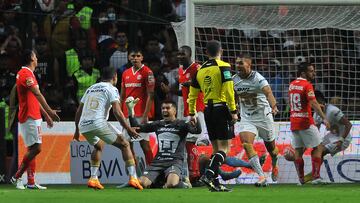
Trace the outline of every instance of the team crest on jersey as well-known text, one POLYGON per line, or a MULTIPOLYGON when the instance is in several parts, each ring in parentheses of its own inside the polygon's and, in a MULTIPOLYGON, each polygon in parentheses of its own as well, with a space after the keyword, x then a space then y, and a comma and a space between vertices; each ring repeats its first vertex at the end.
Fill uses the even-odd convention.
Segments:
POLYGON ((26 85, 28 86, 32 86, 34 83, 34 81, 32 77, 28 77, 27 79, 26 77, 26 85))
POLYGON ((137 77, 137 80, 141 80, 142 78, 141 74, 140 76, 139 74, 137 77))
POLYGON ((129 79, 129 76, 126 76, 125 79, 129 79))

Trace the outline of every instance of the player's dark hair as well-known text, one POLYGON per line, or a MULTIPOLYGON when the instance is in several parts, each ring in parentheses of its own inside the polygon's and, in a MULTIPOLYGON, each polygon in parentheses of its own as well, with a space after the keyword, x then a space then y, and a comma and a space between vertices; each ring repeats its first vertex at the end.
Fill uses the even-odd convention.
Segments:
POLYGON ((316 100, 321 104, 326 104, 327 102, 326 98, 325 97, 322 93, 323 92, 318 91, 320 90, 315 90, 314 94, 315 93, 316 100))
POLYGON ((217 56, 221 49, 221 43, 219 41, 215 40, 210 40, 212 41, 207 42, 206 47, 207 52, 210 57, 214 57, 217 56))
POLYGON ((128 52, 129 54, 129 55, 133 53, 141 53, 143 56, 143 51, 141 49, 137 48, 133 48, 128 52))
POLYGON ((104 81, 108 81, 112 79, 116 73, 117 73, 115 68, 110 66, 105 66, 107 67, 103 67, 101 71, 101 80, 104 81))
POLYGON ((177 108, 176 103, 173 101, 169 99, 167 100, 165 100, 161 103, 164 104, 171 104, 172 107, 177 108))
POLYGON ((248 53, 241 53, 239 56, 239 58, 249 59, 252 60, 252 56, 248 53))
POLYGON ((302 63, 298 64, 297 73, 298 76, 301 76, 301 73, 305 72, 303 73, 307 72, 309 66, 312 66, 312 64, 308 62, 300 62, 302 63))
POLYGON ((33 51, 29 49, 25 49, 22 53, 22 65, 30 65, 31 61, 32 61, 32 57, 33 51))
POLYGON ((185 45, 180 47, 182 49, 184 49, 188 54, 189 52, 189 56, 193 55, 192 54, 192 50, 190 46, 185 45))

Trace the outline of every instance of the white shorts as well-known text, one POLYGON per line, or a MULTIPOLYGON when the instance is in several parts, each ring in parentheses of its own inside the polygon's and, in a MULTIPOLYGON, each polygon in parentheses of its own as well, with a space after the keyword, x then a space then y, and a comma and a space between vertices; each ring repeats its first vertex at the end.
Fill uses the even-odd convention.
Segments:
POLYGON ((107 125, 103 127, 97 129, 82 133, 82 134, 86 139, 89 143, 89 144, 94 145, 98 143, 100 139, 104 141, 104 142, 108 144, 112 144, 116 141, 117 137, 118 136, 122 136, 122 133, 115 127, 109 123, 107 123, 107 125))
MULTIPOLYGON (((202 131, 201 134, 194 134, 188 133, 186 140, 187 142, 191 142, 195 143, 199 140, 209 140, 208 135, 208 134, 204 117, 204 113, 202 112, 197 112, 197 121, 200 122, 201 127, 202 131)), ((188 122, 190 120, 190 116, 188 116, 187 119, 188 122)))
POLYGON ((239 128, 238 132, 240 133, 243 132, 250 132, 260 137, 266 142, 272 142, 276 138, 274 133, 273 126, 273 120, 271 115, 271 119, 269 115, 269 118, 265 118, 265 120, 260 122, 258 121, 251 121, 243 119, 242 118, 238 126, 239 128))
MULTIPOLYGON (((139 141, 143 140, 147 141, 151 140, 149 138, 149 133, 138 133, 140 134, 140 138, 135 139, 131 139, 131 138, 128 133, 126 129, 124 127, 122 131, 126 139, 130 142, 139 141)), ((137 117, 135 118, 140 125, 141 122, 141 117, 137 117)), ((129 119, 126 120, 129 122, 129 119)))
POLYGON ((320 134, 316 126, 314 125, 312 125, 308 128, 309 129, 292 131, 292 144, 293 148, 313 148, 318 146, 321 142, 320 134))
POLYGON ((329 132, 323 137, 322 145, 324 145, 326 149, 330 152, 331 156, 333 156, 337 153, 341 151, 343 151, 347 148, 348 148, 352 140, 352 136, 350 134, 345 138, 341 147, 342 148, 337 148, 335 143, 340 140, 340 135, 329 132))
POLYGON ((41 132, 41 125, 42 119, 39 119, 35 120, 31 118, 28 118, 24 123, 20 123, 19 126, 20 130, 25 146, 28 147, 33 145, 37 143, 42 143, 41 132))

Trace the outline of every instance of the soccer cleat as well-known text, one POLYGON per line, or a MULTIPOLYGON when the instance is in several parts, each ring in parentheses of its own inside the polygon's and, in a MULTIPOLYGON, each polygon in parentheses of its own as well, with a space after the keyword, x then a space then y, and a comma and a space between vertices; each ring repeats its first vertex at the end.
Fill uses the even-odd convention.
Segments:
POLYGON ((131 176, 130 177, 128 184, 131 188, 132 187, 136 189, 143 190, 143 188, 139 180, 138 179, 131 176))
POLYGON ((101 190, 105 188, 101 185, 101 184, 99 180, 96 178, 90 178, 88 182, 88 187, 90 188, 97 189, 101 190))
POLYGON ((273 182, 276 182, 278 178, 279 169, 278 166, 276 166, 272 168, 272 174, 271 175, 273 182))
POLYGON ((226 172, 220 169, 219 171, 219 175, 223 178, 222 179, 226 181, 227 180, 233 179, 236 178, 241 175, 242 171, 241 173, 241 170, 235 170, 231 172, 226 172))
POLYGON ((189 177, 185 177, 185 181, 184 179, 183 183, 184 181, 184 185, 188 186, 185 188, 192 188, 192 185, 190 180, 189 177))
POLYGON ((204 175, 200 177, 200 181, 206 185, 210 191, 216 190, 214 191, 218 190, 217 189, 213 181, 208 179, 208 178, 204 175))
POLYGON ((232 192, 232 189, 231 188, 227 188, 227 187, 221 184, 219 184, 219 185, 214 188, 215 189, 210 189, 211 192, 232 192))
POLYGON ((260 176, 259 179, 255 184, 256 187, 264 187, 268 186, 268 184, 265 176, 260 176))
POLYGON ((15 188, 18 189, 24 190, 25 188, 22 182, 22 179, 20 178, 16 179, 15 177, 12 177, 10 180, 12 184, 13 184, 17 187, 15 188))
POLYGON ((39 184, 35 183, 34 185, 29 185, 29 183, 26 187, 26 188, 31 189, 45 190, 48 188, 44 186, 42 186, 39 184))
POLYGON ((318 178, 316 179, 312 181, 311 180, 311 184, 316 185, 325 185, 330 183, 326 181, 325 182, 322 178, 318 178))

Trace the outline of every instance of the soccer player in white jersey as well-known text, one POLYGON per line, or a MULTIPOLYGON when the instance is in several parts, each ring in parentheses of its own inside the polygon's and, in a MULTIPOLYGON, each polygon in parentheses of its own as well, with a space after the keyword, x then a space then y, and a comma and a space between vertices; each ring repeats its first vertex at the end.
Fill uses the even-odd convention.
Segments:
MULTIPOLYGON (((315 91, 315 97, 326 116, 326 118, 330 124, 330 129, 326 133, 322 140, 321 145, 324 145, 323 149, 322 158, 329 153, 332 157, 339 152, 343 151, 348 148, 352 140, 352 137, 350 133, 352 126, 350 122, 341 110, 337 107, 331 104, 327 104, 326 99, 323 94, 319 91, 315 91)), ((318 128, 320 128, 323 120, 316 112, 314 116, 315 123, 318 128)), ((311 173, 304 177, 305 182, 311 181, 312 179, 311 173)))
POLYGON ((253 143, 257 135, 263 139, 267 150, 272 158, 272 180, 277 182, 278 172, 278 167, 277 163, 278 159, 278 149, 275 144, 275 136, 273 130, 273 115, 277 115, 278 111, 277 105, 270 86, 265 78, 257 72, 252 70, 252 61, 250 55, 244 55, 237 58, 236 63, 237 74, 233 75, 234 86, 239 102, 241 119, 239 127, 240 137, 252 168, 254 169, 259 176, 259 180, 255 184, 255 186, 267 186, 267 180, 260 164, 258 155, 253 146, 253 143))
POLYGON ((80 133, 84 136, 89 143, 94 146, 91 156, 91 176, 88 182, 88 187, 96 189, 105 189, 98 180, 97 173, 100 165, 102 152, 105 143, 110 144, 120 149, 130 178, 128 184, 133 187, 141 190, 143 189, 136 175, 135 164, 134 158, 130 149, 130 145, 126 138, 122 135, 120 131, 107 122, 111 106, 116 118, 132 138, 138 138, 140 135, 128 125, 121 110, 119 92, 115 86, 117 82, 117 76, 115 68, 109 67, 103 67, 101 74, 101 78, 102 82, 97 83, 88 88, 81 100, 75 118, 76 130, 74 134, 74 139, 78 141, 80 133))

